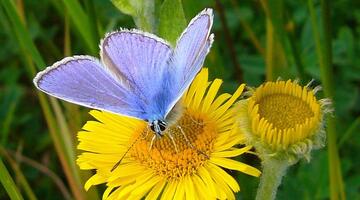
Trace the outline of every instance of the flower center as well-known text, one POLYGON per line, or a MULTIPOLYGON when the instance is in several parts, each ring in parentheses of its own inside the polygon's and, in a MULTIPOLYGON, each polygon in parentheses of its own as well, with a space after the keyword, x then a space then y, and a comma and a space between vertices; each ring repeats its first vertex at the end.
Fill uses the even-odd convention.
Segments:
POLYGON ((296 125, 305 123, 306 119, 310 118, 314 116, 313 112, 307 103, 297 97, 286 94, 274 94, 267 96, 263 97, 259 102, 259 110, 260 118, 265 118, 269 122, 273 124, 273 126, 281 130, 285 129, 294 128, 296 125))
POLYGON ((176 179, 186 175, 195 173, 199 167, 203 165, 210 155, 212 151, 213 143, 215 141, 216 131, 214 124, 207 120, 205 116, 194 115, 191 111, 186 110, 181 118, 176 123, 165 130, 165 136, 161 138, 154 138, 154 133, 147 127, 134 134, 133 141, 138 137, 142 137, 136 142, 130 153, 133 158, 142 164, 154 170, 159 175, 172 179, 176 179))
POLYGON ((250 117, 252 133, 256 135, 264 142, 270 145, 271 148, 276 149, 284 149, 315 134, 319 128, 321 124, 322 115, 321 110, 321 106, 314 95, 314 92, 306 87, 302 87, 295 82, 289 80, 287 81, 268 82, 257 88, 252 97, 248 99, 248 113, 250 117))

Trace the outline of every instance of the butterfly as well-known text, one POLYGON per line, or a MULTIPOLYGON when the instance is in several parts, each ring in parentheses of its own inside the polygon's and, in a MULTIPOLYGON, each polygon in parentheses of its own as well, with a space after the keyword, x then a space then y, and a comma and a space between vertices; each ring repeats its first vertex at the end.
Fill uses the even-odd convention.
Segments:
POLYGON ((100 42, 100 60, 94 57, 85 55, 67 57, 53 64, 37 74, 33 81, 38 89, 50 95, 69 102, 90 108, 102 110, 147 121, 151 129, 157 136, 161 137, 171 121, 171 117, 176 111, 176 105, 195 77, 200 70, 213 42, 214 35, 210 33, 213 22, 213 14, 212 9, 205 9, 195 17, 191 21, 178 39, 175 48, 166 41, 153 34, 134 29, 130 30, 124 29, 106 34, 105 38, 100 42))

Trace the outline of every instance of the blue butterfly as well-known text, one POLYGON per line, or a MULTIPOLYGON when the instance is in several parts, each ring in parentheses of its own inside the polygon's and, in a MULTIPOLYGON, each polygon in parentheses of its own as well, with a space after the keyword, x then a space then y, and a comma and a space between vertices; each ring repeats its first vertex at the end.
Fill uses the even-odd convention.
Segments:
POLYGON ((214 36, 210 32, 213 22, 213 16, 212 9, 205 9, 192 19, 177 41, 174 48, 166 41, 150 33, 143 32, 135 29, 131 30, 124 29, 107 34, 100 44, 100 60, 90 56, 77 56, 67 57, 38 73, 33 81, 38 89, 50 95, 69 102, 87 107, 106 111, 147 121, 152 131, 159 137, 163 136, 166 128, 173 121, 172 117, 177 110, 175 105, 189 86, 201 68, 206 56, 211 48, 214 36))

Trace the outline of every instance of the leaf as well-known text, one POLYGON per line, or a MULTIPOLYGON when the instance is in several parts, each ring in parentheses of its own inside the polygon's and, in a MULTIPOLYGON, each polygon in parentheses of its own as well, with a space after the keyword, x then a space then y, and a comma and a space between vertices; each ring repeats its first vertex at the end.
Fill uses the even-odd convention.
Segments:
POLYGON ((114 5, 122 12, 125 14, 132 16, 136 26, 141 29, 148 32, 154 32, 155 28, 155 5, 154 0, 111 0, 114 5))
POLYGON ((128 15, 134 16, 136 12, 135 6, 131 4, 134 3, 132 4, 137 4, 138 0, 132 1, 133 2, 126 0, 112 0, 112 3, 122 12, 128 15))
POLYGON ((181 0, 165 0, 162 5, 161 8, 160 12, 159 31, 159 35, 163 38, 167 40, 172 44, 175 45, 177 39, 185 28, 187 23, 186 20, 182 5, 181 0))

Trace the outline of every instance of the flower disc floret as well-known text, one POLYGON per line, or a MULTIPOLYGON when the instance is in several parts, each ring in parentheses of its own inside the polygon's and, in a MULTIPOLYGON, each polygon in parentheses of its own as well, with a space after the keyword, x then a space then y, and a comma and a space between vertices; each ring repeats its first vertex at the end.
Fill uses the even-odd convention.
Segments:
POLYGON ((325 134, 323 128, 323 121, 324 115, 327 111, 326 106, 329 102, 325 100, 316 100, 315 91, 306 86, 302 87, 295 81, 284 81, 268 82, 263 84, 254 90, 249 98, 240 102, 238 108, 240 129, 245 133, 249 144, 253 144, 257 147, 269 153, 276 153, 283 152, 299 154, 309 153, 312 148, 323 147, 325 134))

